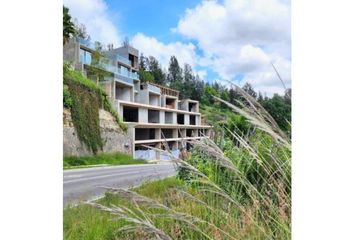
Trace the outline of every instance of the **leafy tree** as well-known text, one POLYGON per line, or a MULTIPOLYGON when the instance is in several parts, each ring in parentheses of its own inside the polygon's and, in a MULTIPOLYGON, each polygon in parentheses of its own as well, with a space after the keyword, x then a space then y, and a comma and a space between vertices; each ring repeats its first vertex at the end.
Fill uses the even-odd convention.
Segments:
POLYGON ((211 84, 207 83, 204 88, 203 94, 201 99, 203 104, 214 104, 215 102, 213 96, 218 96, 219 98, 219 94, 216 90, 216 89, 209 85, 211 84))
POLYGON ((289 122, 291 122, 291 104, 288 104, 285 98, 277 94, 273 94, 275 95, 271 98, 266 98, 262 103, 263 107, 265 108, 278 124, 280 128, 286 131, 291 129, 288 123, 289 122))
POLYGON ((230 97, 229 92, 225 86, 222 86, 219 91, 220 94, 220 98, 226 101, 230 102, 230 97))
POLYGON ((154 82, 154 78, 152 74, 151 73, 151 72, 143 70, 144 69, 139 69, 139 73, 138 71, 140 81, 143 82, 154 82))
POLYGON ((63 6, 63 45, 64 45, 69 41, 70 37, 74 35, 75 33, 75 28, 73 22, 71 21, 71 17, 69 13, 69 9, 67 7, 63 6))

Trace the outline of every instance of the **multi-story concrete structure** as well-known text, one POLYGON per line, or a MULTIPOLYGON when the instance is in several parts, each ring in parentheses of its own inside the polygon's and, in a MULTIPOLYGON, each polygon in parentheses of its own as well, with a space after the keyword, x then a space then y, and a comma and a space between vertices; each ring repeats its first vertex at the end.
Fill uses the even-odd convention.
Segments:
POLYGON ((132 143, 133 154, 135 158, 153 159, 168 159, 168 153, 155 149, 168 150, 177 156, 181 149, 190 149, 186 140, 195 140, 209 137, 210 131, 210 126, 202 125, 201 116, 199 112, 199 102, 194 100, 188 99, 178 100, 179 92, 169 88, 151 83, 141 83, 137 74, 138 68, 138 58, 139 54, 138 50, 126 44, 121 47, 102 52, 103 57, 98 57, 94 47, 90 42, 79 39, 72 39, 69 43, 64 46, 64 60, 71 61, 73 66, 89 78, 101 85, 107 93, 113 105, 116 109, 119 115, 128 126, 128 133, 132 139, 132 143))

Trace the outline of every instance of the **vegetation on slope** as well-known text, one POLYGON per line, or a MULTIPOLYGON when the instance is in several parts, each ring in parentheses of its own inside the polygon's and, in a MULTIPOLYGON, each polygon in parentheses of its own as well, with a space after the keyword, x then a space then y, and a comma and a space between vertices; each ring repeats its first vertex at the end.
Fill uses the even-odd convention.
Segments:
POLYGON ((65 239, 91 239, 93 232, 97 233, 105 239, 260 239, 291 239, 291 144, 289 139, 278 126, 272 117, 265 112, 261 105, 247 96, 244 101, 249 101, 255 107, 251 109, 239 108, 217 97, 216 99, 245 117, 254 129, 253 135, 241 135, 236 131, 232 131, 225 127, 225 131, 229 131, 231 137, 225 137, 224 144, 220 146, 209 140, 192 142, 194 147, 188 159, 175 159, 179 164, 178 179, 172 178, 146 184, 131 191, 120 189, 111 189, 105 198, 95 203, 65 210, 64 215, 64 231, 65 239), (113 219, 108 224, 107 219, 113 219), (76 214, 82 218, 75 218, 76 214))
POLYGON ((78 135, 79 140, 85 144, 95 155, 100 150, 102 150, 103 144, 100 132, 99 121, 99 109, 102 108, 111 113, 122 130, 126 132, 127 128, 126 126, 120 119, 117 113, 113 108, 106 94, 102 88, 83 76, 79 71, 72 70, 68 64, 64 64, 64 74, 63 78, 64 82, 63 95, 63 102, 64 106, 70 108, 73 123, 78 135))
POLYGON ((139 164, 143 164, 148 163, 144 160, 140 159, 133 159, 132 155, 120 153, 102 153, 94 156, 64 156, 63 162, 63 166, 65 170, 66 169, 81 167, 91 165, 105 164, 112 165, 118 165, 139 164))

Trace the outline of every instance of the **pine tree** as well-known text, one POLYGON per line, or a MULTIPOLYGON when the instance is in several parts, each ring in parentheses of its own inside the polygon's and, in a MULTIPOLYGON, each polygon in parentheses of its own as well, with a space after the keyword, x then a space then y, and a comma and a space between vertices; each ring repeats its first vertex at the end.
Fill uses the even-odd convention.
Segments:
POLYGON ((250 83, 246 82, 244 86, 241 88, 251 96, 256 99, 257 98, 257 94, 250 83))
POLYGON ((177 58, 175 56, 171 56, 168 71, 167 82, 171 88, 179 88, 183 81, 182 70, 179 65, 177 58))
POLYGON ((157 59, 151 56, 149 56, 148 63, 148 67, 149 71, 153 77, 155 83, 162 85, 166 85, 166 78, 164 73, 157 59))
POLYGON ((199 101, 201 101, 202 96, 204 88, 204 81, 200 79, 198 73, 194 78, 192 86, 191 94, 190 98, 199 101))
POLYGON ((183 80, 180 91, 182 92, 180 93, 183 98, 191 98, 192 90, 194 86, 193 85, 194 79, 195 79, 193 71, 190 65, 189 64, 185 64, 184 66, 183 73, 183 80))
POLYGON ((65 45, 69 40, 69 38, 75 34, 75 28, 73 22, 71 21, 71 17, 69 13, 69 9, 67 7, 63 6, 63 44, 65 45))

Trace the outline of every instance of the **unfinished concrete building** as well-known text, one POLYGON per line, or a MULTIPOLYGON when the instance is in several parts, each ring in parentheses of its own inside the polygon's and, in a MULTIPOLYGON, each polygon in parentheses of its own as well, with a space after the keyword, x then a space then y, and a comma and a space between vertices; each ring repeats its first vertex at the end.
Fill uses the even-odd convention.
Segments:
POLYGON ((170 159, 170 154, 166 151, 160 151, 155 149, 168 150, 177 158, 183 148, 189 150, 188 140, 199 140, 210 136, 210 126, 201 124, 201 115, 199 112, 199 102, 194 100, 188 99, 178 100, 179 92, 170 88, 151 83, 140 83, 138 75, 138 58, 139 54, 138 50, 127 44, 121 47, 102 52, 103 57, 101 56, 97 60, 95 46, 88 41, 78 38, 73 38, 69 43, 64 46, 64 60, 71 62, 74 67, 90 79, 101 85, 108 95, 112 103, 119 115, 128 126, 128 133, 131 138, 132 152, 134 158, 141 158, 149 160, 166 160, 170 159), (92 71, 92 68, 102 70, 107 74, 97 74, 97 71, 92 71))

